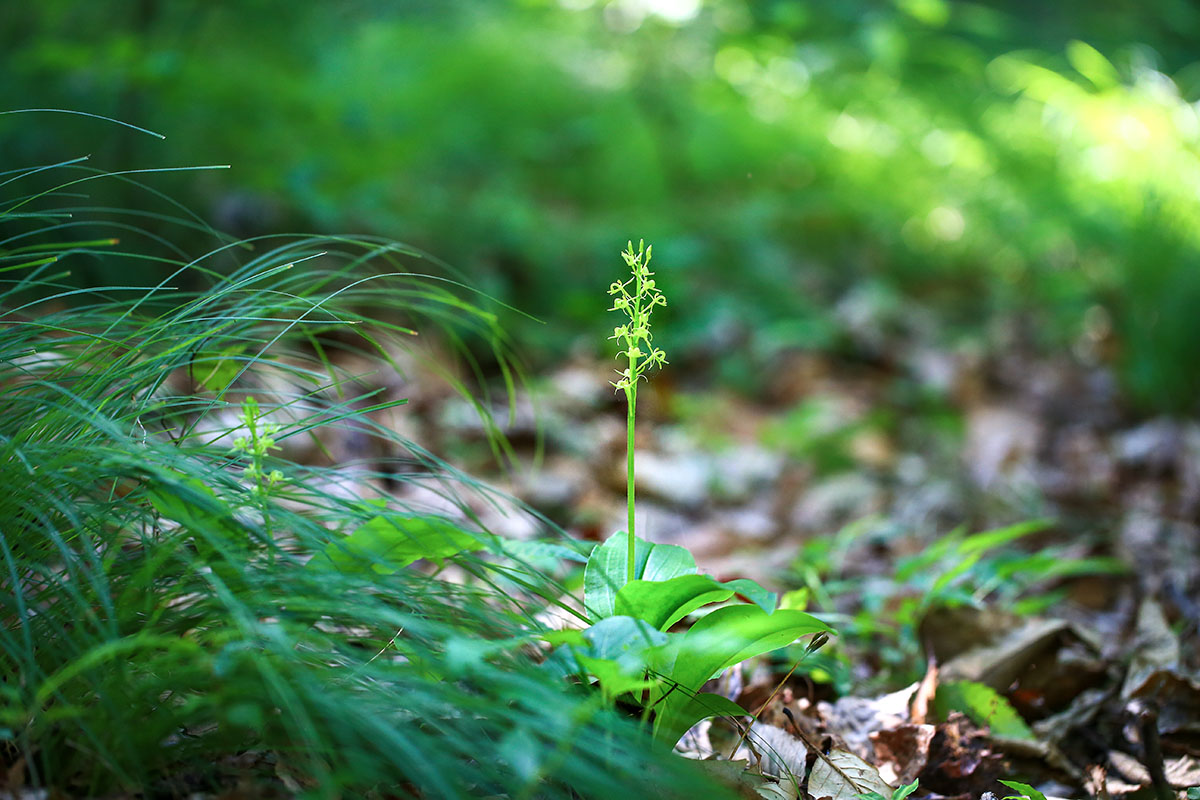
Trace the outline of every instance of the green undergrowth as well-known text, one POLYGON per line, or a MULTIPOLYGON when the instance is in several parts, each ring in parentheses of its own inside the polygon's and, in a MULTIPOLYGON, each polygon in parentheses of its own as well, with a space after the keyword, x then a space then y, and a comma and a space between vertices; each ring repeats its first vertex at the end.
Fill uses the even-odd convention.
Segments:
POLYGON ((800 587, 784 596, 783 605, 814 610, 839 624, 841 652, 823 652, 805 662, 813 678, 832 683, 838 694, 871 688, 897 687, 919 679, 927 667, 920 631, 922 621, 932 610, 967 607, 1003 611, 1014 619, 1047 613, 1068 596, 1067 581, 1081 576, 1118 575, 1128 570, 1116 557, 1079 556, 1063 545, 1029 546, 1028 539, 1054 529, 1053 520, 1031 520, 972 534, 964 525, 932 538, 916 552, 897 558, 890 572, 876 575, 876 567, 860 564, 868 548, 913 547, 910 533, 877 517, 867 517, 847 526, 834 535, 808 541, 793 564, 793 582, 800 587), (854 676, 854 666, 869 666, 872 675, 866 682, 854 676))
POLYGON ((488 532, 462 497, 487 491, 388 428, 385 414, 401 412, 404 398, 340 367, 359 356, 404 375, 403 353, 417 331, 494 343, 497 362, 506 365, 503 330, 471 294, 443 278, 413 274, 414 251, 380 240, 291 237, 219 244, 197 260, 172 251, 169 241, 141 239, 118 210, 87 211, 76 180, 104 177, 81 162, 0 173, 0 714, 0 758, 10 781, 76 796, 174 796, 280 781, 300 796, 591 797, 719 794, 596 693, 570 686, 541 664, 542 613, 564 594, 554 578, 516 557, 521 551, 488 532), (74 265, 100 260, 108 276, 152 262, 153 283, 72 288, 67 274, 74 265), (431 489, 448 501, 436 509, 397 500, 408 483, 431 489), (350 443, 351 458, 330 466, 339 443, 350 443))

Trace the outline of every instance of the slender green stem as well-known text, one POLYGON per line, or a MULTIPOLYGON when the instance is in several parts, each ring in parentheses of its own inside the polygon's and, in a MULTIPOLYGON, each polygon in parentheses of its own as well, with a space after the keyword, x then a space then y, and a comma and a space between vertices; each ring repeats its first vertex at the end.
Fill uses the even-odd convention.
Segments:
MULTIPOLYGON (((628 543, 626 583, 634 579, 635 575, 635 554, 636 546, 635 523, 635 439, 636 384, 632 384, 626 391, 628 409, 627 424, 627 529, 628 543)), ((631 374, 636 366, 636 356, 631 361, 631 374)))
MULTIPOLYGON (((630 380, 626 388, 627 404, 627 562, 626 584, 635 579, 636 561, 635 509, 635 440, 636 406, 638 378, 638 363, 639 357, 637 347, 632 347, 628 352, 630 380)), ((634 312, 634 319, 643 318, 642 301, 644 293, 643 279, 640 271, 634 270, 635 289, 633 298, 634 312)))

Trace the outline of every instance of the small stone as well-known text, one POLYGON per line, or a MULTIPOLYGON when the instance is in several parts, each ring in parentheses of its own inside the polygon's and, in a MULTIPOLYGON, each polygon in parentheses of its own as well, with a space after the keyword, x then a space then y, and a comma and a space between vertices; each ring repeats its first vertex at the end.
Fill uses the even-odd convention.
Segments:
POLYGON ((557 459, 538 469, 529 471, 520 477, 518 495, 533 508, 544 513, 554 513, 569 508, 581 495, 587 480, 584 467, 579 461, 571 459, 557 459))
MULTIPOLYGON (((636 536, 658 544, 678 544, 691 547, 695 528, 695 524, 691 518, 667 507, 638 499, 636 513, 636 536)), ((627 517, 623 507, 619 512, 615 510, 611 513, 605 528, 606 534, 627 528, 627 517)))
MULTIPOLYGON (((712 458, 711 471, 711 487, 714 497, 722 502, 735 503, 744 502, 756 492, 774 482, 779 476, 783 467, 783 457, 754 445, 744 445, 724 451, 712 458)), ((693 457, 702 458, 698 453, 693 457)))
POLYGON ((897 492, 891 515, 894 522, 901 527, 910 530, 944 530, 952 527, 967 515, 967 505, 959 484, 943 479, 929 481, 897 492))
POLYGON ((1160 417, 1149 421, 1139 426, 1114 437, 1114 448, 1116 456, 1123 466, 1140 467, 1155 473, 1164 473, 1172 467, 1180 454, 1183 444, 1183 432, 1175 422, 1169 419, 1160 417))
POLYGON ((803 495, 792 515, 792 523, 800 529, 818 532, 833 532, 848 522, 881 511, 884 503, 884 491, 876 482, 859 473, 847 473, 830 478, 815 485, 803 495))
POLYGON ((988 488, 1000 482, 1033 483, 1036 456, 1042 435, 1042 427, 1036 418, 1017 409, 992 406, 981 406, 969 412, 967 419, 967 432, 964 456, 969 474, 980 488, 988 488))
POLYGON ((679 455, 662 455, 655 452, 639 452, 635 453, 635 484, 638 491, 659 499, 677 507, 693 509, 703 505, 708 498, 710 484, 713 478, 712 464, 695 454, 679 455))
POLYGON ((723 511, 716 515, 715 524, 738 543, 749 542, 766 542, 773 538, 777 531, 777 524, 768 509, 750 507, 723 511))
POLYGON ((574 428, 574 435, 570 440, 561 443, 564 452, 579 458, 600 470, 612 460, 624 454, 625 442, 625 422, 609 416, 600 416, 588 423, 574 428))
MULTIPOLYGON (((582 415, 593 411, 606 401, 613 390, 605 376, 607 374, 596 367, 579 364, 571 364, 554 373, 549 379, 550 386, 546 394, 558 409, 566 413, 582 415)), ((612 370, 613 380, 617 371, 612 370)))
POLYGON ((521 494, 530 505, 539 509, 562 507, 570 503, 579 493, 579 482, 573 477, 540 469, 525 479, 521 494))

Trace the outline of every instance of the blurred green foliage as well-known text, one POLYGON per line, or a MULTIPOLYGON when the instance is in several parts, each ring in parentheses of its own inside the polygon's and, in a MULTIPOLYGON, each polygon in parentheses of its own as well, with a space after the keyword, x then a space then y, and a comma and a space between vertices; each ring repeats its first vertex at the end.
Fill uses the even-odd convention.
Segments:
POLYGON ((766 426, 761 438, 768 446, 793 458, 808 461, 817 475, 826 475, 854 468, 856 463, 853 456, 853 438, 862 432, 881 428, 886 421, 884 413, 877 413, 866 419, 850 417, 843 405, 834 398, 814 396, 796 405, 766 426))
POLYGON ((826 613, 842 632, 843 651, 813 661, 814 677, 834 683, 840 694, 851 690, 854 684, 853 665, 867 661, 878 669, 869 681, 897 686, 919 680, 927 666, 919 629, 925 615, 936 608, 987 607, 1022 616, 1042 614, 1067 598, 1069 581, 1084 576, 1118 576, 1127 570, 1117 558, 1080 556, 1067 547, 1045 547, 1030 551, 1014 545, 1051 527, 1050 520, 1031 520, 968 535, 965 525, 918 546, 912 540, 918 534, 875 517, 863 517, 831 536, 807 540, 793 565, 797 589, 784 597, 783 605, 826 613), (893 573, 872 575, 868 554, 873 547, 898 547, 912 552, 897 559, 893 573))
MULTIPOLYGON (((241 235, 288 227, 378 232, 408 240, 462 268, 474 283, 545 319, 595 326, 604 308, 594 302, 614 245, 645 235, 660 249, 660 281, 673 302, 662 343, 683 361, 749 338, 761 359, 787 347, 839 347, 841 323, 831 309, 858 286, 880 286, 903 301, 936 310, 941 336, 983 338, 989 321, 1020 312, 1031 346, 1073 349, 1084 361, 1115 363, 1137 402, 1150 410, 1195 410, 1200 337, 1192 310, 1200 301, 1200 116, 1200 65, 1191 62, 1200 11, 1182 0, 1037 3, 857 0, 803 3, 782 0, 550 0, 316 4, 43 0, 6 9, 0 107, 63 107, 107 114, 168 134, 161 144, 83 120, 55 121, 33 128, 0 118, 0 141, 8 158, 30 164, 90 153, 98 166, 113 169, 160 164, 232 163, 234 169, 192 181, 193 204, 219 226, 241 235)), ((547 335, 544 350, 560 349, 563 336, 547 335)))

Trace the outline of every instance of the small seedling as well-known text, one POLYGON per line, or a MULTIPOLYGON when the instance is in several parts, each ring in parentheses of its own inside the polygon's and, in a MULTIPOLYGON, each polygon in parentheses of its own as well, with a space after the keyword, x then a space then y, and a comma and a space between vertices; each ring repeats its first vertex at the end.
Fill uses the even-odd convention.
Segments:
POLYGON ((915 780, 913 782, 899 787, 894 790, 889 797, 885 797, 877 792, 870 792, 857 795, 858 800, 903 800, 913 793, 918 787, 919 781, 915 780))
POLYGON ((1014 790, 1020 794, 1008 795, 1001 800, 1047 800, 1045 795, 1035 788, 1028 784, 1016 781, 1004 780, 998 782, 1009 788, 1014 790))

